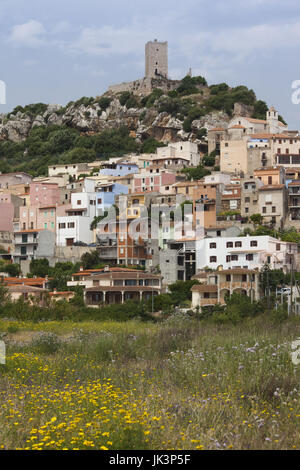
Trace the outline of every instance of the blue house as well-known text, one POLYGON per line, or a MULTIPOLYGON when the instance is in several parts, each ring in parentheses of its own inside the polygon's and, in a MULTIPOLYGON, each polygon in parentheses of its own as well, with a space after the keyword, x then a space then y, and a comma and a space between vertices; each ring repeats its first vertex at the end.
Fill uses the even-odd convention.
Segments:
POLYGON ((99 215, 110 207, 115 203, 115 196, 122 194, 128 194, 128 186, 116 183, 100 183, 95 187, 96 197, 96 206, 97 214, 99 215))
POLYGON ((119 176, 125 176, 129 174, 138 173, 139 170, 138 165, 128 162, 119 162, 121 163, 109 164, 104 164, 102 168, 100 169, 99 173, 100 175, 119 176))

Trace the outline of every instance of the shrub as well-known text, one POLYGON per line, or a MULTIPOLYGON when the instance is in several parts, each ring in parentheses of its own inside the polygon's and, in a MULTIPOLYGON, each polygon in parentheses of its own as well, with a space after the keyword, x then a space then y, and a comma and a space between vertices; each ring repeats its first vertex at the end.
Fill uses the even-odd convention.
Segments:
POLYGON ((51 332, 40 332, 36 334, 36 335, 32 340, 31 345, 36 351, 43 354, 53 354, 57 352, 61 346, 61 341, 59 337, 55 334, 51 332))
POLYGON ((282 323, 286 320, 288 319, 288 315, 287 306, 288 305, 284 304, 277 307, 279 308, 275 309, 275 308, 271 310, 270 315, 270 317, 273 322, 273 323, 278 324, 282 323))
POLYGON ((98 103, 101 109, 101 111, 105 111, 109 106, 111 102, 111 99, 107 97, 101 97, 98 101, 98 103))
POLYGON ((121 106, 125 106, 127 101, 128 101, 129 97, 130 99, 131 93, 127 91, 122 93, 121 94, 119 97, 119 101, 121 105, 121 106))

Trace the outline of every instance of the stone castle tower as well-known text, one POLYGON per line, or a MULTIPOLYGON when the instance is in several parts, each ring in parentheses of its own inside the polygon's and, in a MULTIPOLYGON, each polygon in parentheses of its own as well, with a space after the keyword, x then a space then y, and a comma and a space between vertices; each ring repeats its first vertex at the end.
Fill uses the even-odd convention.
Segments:
POLYGON ((154 41, 150 41, 146 43, 145 48, 145 78, 157 78, 161 77, 168 78, 168 42, 160 42, 155 39, 154 41))

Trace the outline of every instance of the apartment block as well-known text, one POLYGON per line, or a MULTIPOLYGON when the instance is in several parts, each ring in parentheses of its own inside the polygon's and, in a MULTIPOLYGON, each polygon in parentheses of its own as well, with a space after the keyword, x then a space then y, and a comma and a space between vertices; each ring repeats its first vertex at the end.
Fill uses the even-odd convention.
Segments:
POLYGON ((225 269, 233 269, 240 268, 253 270, 257 268, 261 269, 265 264, 269 265, 271 269, 281 269, 285 272, 289 272, 292 266, 295 270, 297 267, 297 255, 298 251, 297 244, 281 241, 269 236, 247 236, 245 237, 230 237, 206 238, 196 241, 196 265, 197 271, 208 267, 214 270, 221 266, 225 269))

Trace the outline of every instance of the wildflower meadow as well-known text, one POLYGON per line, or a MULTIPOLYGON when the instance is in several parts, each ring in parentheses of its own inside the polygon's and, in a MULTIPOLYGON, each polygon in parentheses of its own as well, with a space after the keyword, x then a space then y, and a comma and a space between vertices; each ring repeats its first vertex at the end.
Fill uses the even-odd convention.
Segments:
POLYGON ((172 316, 166 320, 156 323, 133 320, 125 322, 104 321, 86 322, 59 321, 40 322, 0 320, 0 335, 6 346, 6 363, 0 366, 0 448, 36 450, 53 449, 67 450, 72 449, 124 450, 155 449, 178 450, 231 449, 300 449, 300 432, 299 367, 291 361, 291 342, 300 336, 300 321, 296 317, 274 325, 266 316, 246 320, 238 325, 228 324, 219 325, 183 316, 172 316))

